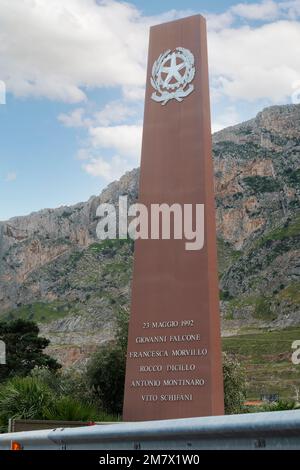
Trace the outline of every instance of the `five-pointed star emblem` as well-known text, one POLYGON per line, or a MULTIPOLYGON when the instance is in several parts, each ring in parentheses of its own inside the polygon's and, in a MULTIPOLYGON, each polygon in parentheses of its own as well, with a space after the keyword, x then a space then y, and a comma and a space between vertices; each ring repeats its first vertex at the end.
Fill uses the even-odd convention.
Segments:
POLYGON ((174 77, 179 83, 182 79, 182 75, 180 74, 180 70, 181 70, 185 67, 185 63, 183 61, 179 64, 177 64, 177 58, 175 53, 171 54, 171 59, 170 66, 166 66, 161 69, 161 72, 166 73, 167 73, 167 76, 164 81, 164 85, 168 85, 174 77))
POLYGON ((176 100, 180 102, 194 91, 195 86, 191 83, 195 76, 195 59, 193 53, 187 49, 182 47, 178 47, 172 51, 169 49, 159 55, 159 56, 152 66, 152 71, 150 79, 151 84, 155 91, 151 96, 151 99, 163 105, 167 104, 171 100, 176 100))

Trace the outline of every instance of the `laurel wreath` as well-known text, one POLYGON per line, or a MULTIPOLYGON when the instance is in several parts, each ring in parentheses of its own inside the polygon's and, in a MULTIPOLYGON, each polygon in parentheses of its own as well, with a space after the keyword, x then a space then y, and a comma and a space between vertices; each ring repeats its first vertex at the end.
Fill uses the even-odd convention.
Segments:
MULTIPOLYGON (((184 56, 186 67, 186 71, 182 79, 182 83, 176 83, 172 85, 172 88, 177 88, 182 87, 182 90, 194 79, 195 75, 194 56, 189 50, 179 47, 174 50, 180 52, 184 56)), ((159 56, 153 65, 151 79, 151 84, 156 91, 161 94, 163 93, 163 81, 159 73, 162 65, 168 56, 172 52, 171 50, 167 50, 159 56)))

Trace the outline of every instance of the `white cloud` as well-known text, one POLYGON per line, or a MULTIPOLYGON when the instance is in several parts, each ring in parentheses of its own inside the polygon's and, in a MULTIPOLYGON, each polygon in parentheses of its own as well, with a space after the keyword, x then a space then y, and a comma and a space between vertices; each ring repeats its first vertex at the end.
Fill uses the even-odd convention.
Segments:
POLYGON ((244 3, 240 3, 231 7, 230 11, 234 14, 242 17, 249 20, 271 20, 277 18, 280 13, 280 9, 279 5, 275 1, 269 0, 264 0, 263 2, 257 3, 250 3, 252 4, 244 3))
MULTIPOLYGON (((143 101, 147 57, 148 29, 151 24, 167 21, 185 16, 194 12, 173 10, 154 17, 144 16, 133 4, 111 0, 50 0, 1 0, 0 34, 1 40, 0 71, 9 91, 18 96, 39 96, 76 103, 87 99, 86 94, 90 88, 112 86, 121 87, 126 100, 143 101)), ((242 97, 252 100, 262 96, 272 101, 289 97, 289 83, 300 77, 299 56, 299 23, 279 21, 258 27, 241 27, 237 21, 241 19, 249 21, 261 19, 268 23, 272 19, 294 19, 300 15, 300 0, 276 2, 268 0, 252 4, 240 2, 219 15, 208 14, 211 73, 213 78, 218 78, 221 86, 212 92, 235 99, 242 97)), ((63 115, 59 118, 66 126, 90 126, 78 109, 73 115, 63 115)), ((126 121, 111 121, 103 114, 100 118, 100 125, 126 121)))
POLYGON ((85 116, 85 112, 86 112, 84 108, 77 108, 68 113, 63 113, 58 116, 58 120, 64 125, 67 127, 88 127, 92 124, 92 120, 86 117, 85 116))
MULTIPOLYGON (((172 20, 194 13, 188 10, 180 11, 173 10, 154 17, 144 16, 133 4, 112 0, 1 0, 0 31, 1 48, 0 61, 1 77, 5 82, 9 91, 18 96, 38 96, 74 103, 82 102, 81 106, 57 117, 64 126, 85 128, 87 133, 86 143, 78 152, 78 158, 84 160, 85 170, 90 174, 114 175, 118 173, 117 168, 129 167, 138 162, 141 144, 141 126, 138 122, 140 110, 135 106, 143 101, 145 81, 149 25, 172 20), (91 110, 88 94, 94 87, 121 87, 122 100, 110 102, 99 111, 91 110), (113 156, 111 162, 106 154, 110 152, 113 156), (132 124, 134 118, 137 124, 132 124)), ((294 83, 300 79, 300 23, 296 20, 300 14, 300 0, 280 1, 265 0, 257 3, 238 3, 219 15, 208 13, 209 41, 209 57, 213 99, 227 101, 225 110, 221 110, 214 123, 215 130, 235 123, 234 106, 241 100, 250 102, 263 99, 267 102, 290 102, 294 83), (257 19, 266 23, 257 25, 257 19)))
POLYGON ((83 170, 93 177, 101 177, 108 182, 118 178, 127 171, 139 165, 140 160, 142 131, 142 126, 136 125, 117 125, 119 126, 95 127, 89 128, 89 138, 87 139, 86 146, 80 149, 77 155, 77 159, 84 161, 82 165, 83 170), (107 151, 114 156, 103 156, 103 151, 107 151))
POLYGON ((297 19, 300 15, 300 0, 294 0, 290 1, 286 1, 282 2, 279 4, 282 11, 286 13, 286 16, 290 18, 291 19, 297 19))
POLYGON ((6 103, 6 87, 5 83, 1 80, 0 81, 0 105, 5 105, 6 103))
POLYGON ((213 133, 221 130, 227 127, 232 126, 239 123, 240 121, 240 117, 235 107, 231 106, 231 107, 226 108, 223 113, 218 116, 218 118, 213 120, 212 131, 213 133))
POLYGON ((101 157, 96 157, 91 158, 89 162, 81 166, 89 175, 96 177, 101 177, 108 182, 114 180, 119 179, 127 170, 133 168, 128 166, 128 162, 119 156, 115 156, 108 160, 101 157))
POLYGON ((17 175, 16 172, 8 172, 5 178, 6 183, 7 182, 12 182, 16 180, 17 179, 17 175))
POLYGON ((121 101, 113 101, 106 104, 104 108, 98 112, 94 113, 95 121, 101 126, 107 126, 112 124, 125 122, 129 118, 137 114, 134 108, 127 105, 121 101))
POLYGON ((133 86, 124 86, 123 89, 123 95, 125 100, 130 101, 140 101, 144 99, 145 95, 145 87, 133 86))
POLYGON ((231 26, 235 19, 233 13, 229 10, 221 14, 207 14, 206 16, 208 28, 208 31, 212 30, 216 31, 221 30, 230 26, 231 26))
MULTIPOLYGON (((285 20, 269 22, 271 12, 275 16, 274 2, 263 2, 252 5, 240 4, 220 15, 209 15, 209 50, 211 81, 212 86, 211 91, 213 100, 224 100, 225 105, 220 107, 213 122, 213 132, 240 122, 237 103, 241 100, 251 102, 262 99, 266 102, 281 102, 290 100, 293 92, 292 86, 300 76, 300 57, 298 53, 298 45, 300 41, 300 22, 285 20), (251 18, 268 20, 265 24, 255 25, 251 27, 235 23, 237 15, 251 18), (252 10, 247 10, 247 6, 252 6, 252 10)), ((67 125, 86 126, 88 135, 86 147, 79 150, 78 158, 85 161, 83 168, 89 175, 100 176, 108 180, 138 164, 140 154, 142 127, 138 124, 128 124, 136 114, 135 102, 144 99, 144 86, 125 84, 123 88, 123 100, 112 101, 99 111, 88 115, 82 112, 81 107, 60 120, 67 125), (107 150, 113 157, 107 156, 107 150)), ((277 15, 286 16, 291 14, 291 8, 295 11, 295 2, 284 2, 278 5, 277 15)))
POLYGON ((158 17, 144 17, 133 4, 111 0, 21 0, 1 0, 1 14, 0 18, 1 44, 0 69, 9 90, 17 96, 40 96, 74 103, 86 100, 85 88, 108 86, 143 87, 145 78, 149 26, 161 20, 174 19, 187 13, 174 10, 158 17))
POLYGON ((126 171, 138 165, 141 151, 142 129, 142 124, 121 124, 133 117, 137 118, 139 109, 136 105, 128 104, 120 99, 107 103, 100 111, 88 113, 88 110, 83 108, 77 108, 68 113, 59 115, 58 120, 68 127, 81 127, 86 128, 87 135, 84 145, 77 152, 76 159, 83 161, 82 167, 89 175, 94 176, 101 177, 107 181, 118 178, 126 171), (112 156, 107 155, 103 156, 104 151, 112 156))
POLYGON ((93 150, 88 147, 90 146, 88 146, 79 149, 76 154, 76 159, 84 161, 91 160, 94 158, 93 155, 93 150))
POLYGON ((63 113, 58 116, 58 120, 67 127, 85 127, 87 128, 99 125, 102 126, 108 126, 114 124, 120 124, 137 115, 138 111, 136 106, 130 105, 121 100, 116 100, 107 103, 100 111, 89 112, 89 110, 82 107, 74 109, 68 113, 63 113))
POLYGON ((118 154, 135 159, 136 161, 140 155, 142 135, 142 126, 136 125, 118 125, 120 126, 100 127, 90 128, 89 132, 93 148, 106 148, 115 150, 118 154))
POLYGON ((210 67, 213 86, 213 95, 218 96, 225 96, 233 100, 241 99, 251 101, 262 99, 267 99, 273 102, 282 102, 290 99, 292 83, 300 77, 300 56, 297 51, 300 43, 300 22, 279 21, 254 28, 244 27, 227 29, 216 32, 212 31, 209 36, 210 67))
POLYGON ((35 0, 1 0, 0 28, 1 32, 1 52, 0 67, 9 90, 20 96, 34 95, 74 102, 83 101, 85 94, 80 87, 87 87, 114 85, 143 85, 145 74, 146 40, 147 24, 135 7, 130 4, 107 0, 99 2, 91 0, 35 0))
POLYGON ((297 19, 300 14, 300 0, 295 0, 278 2, 271 0, 263 0, 265 1, 254 3, 240 3, 231 7, 227 12, 234 16, 240 17, 247 20, 272 21, 276 19, 297 19))

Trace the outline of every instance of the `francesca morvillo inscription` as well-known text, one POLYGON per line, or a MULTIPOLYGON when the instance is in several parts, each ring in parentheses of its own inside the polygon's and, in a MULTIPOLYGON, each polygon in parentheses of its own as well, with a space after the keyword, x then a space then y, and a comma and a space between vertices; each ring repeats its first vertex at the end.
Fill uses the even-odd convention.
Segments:
POLYGON ((180 393, 180 387, 204 387, 206 382, 205 378, 199 375, 200 369, 195 362, 184 362, 178 363, 174 362, 174 358, 199 358, 207 356, 208 352, 207 347, 201 347, 201 337, 200 333, 193 333, 187 332, 189 328, 194 328, 194 320, 172 320, 170 321, 143 322, 142 328, 146 331, 152 331, 156 334, 144 336, 138 336, 134 339, 137 345, 146 344, 162 344, 164 349, 145 349, 141 351, 128 351, 128 355, 129 359, 137 360, 135 366, 137 373, 136 377, 131 380, 130 387, 142 389, 153 389, 153 393, 145 394, 142 391, 140 397, 143 402, 193 401, 193 393, 180 393), (193 372, 193 376, 186 378, 178 377, 168 374, 177 372, 193 372), (170 388, 171 390, 175 387, 179 389, 178 393, 157 393, 161 388, 165 389, 170 388), (164 334, 166 328, 173 328, 179 331, 184 330, 180 333, 164 334), (146 364, 142 361, 145 359, 157 359, 156 363, 150 364, 146 364), (179 347, 183 343, 189 343, 191 347, 185 348, 179 347), (163 373, 161 377, 154 378, 153 373, 163 373), (145 378, 147 373, 151 374, 151 378, 145 378), (164 364, 159 360, 164 358, 164 364), (140 378, 140 374, 143 374, 143 378, 140 378))

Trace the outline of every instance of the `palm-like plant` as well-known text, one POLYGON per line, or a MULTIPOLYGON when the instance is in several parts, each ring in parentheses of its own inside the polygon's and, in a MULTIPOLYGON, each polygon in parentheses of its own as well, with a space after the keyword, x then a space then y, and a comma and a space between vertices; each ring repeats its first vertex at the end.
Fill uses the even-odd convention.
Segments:
MULTIPOLYGON (((7 426, 9 418, 16 419, 37 419, 71 421, 113 421, 116 417, 110 416, 88 403, 77 398, 74 398, 69 395, 64 396, 61 392, 63 387, 59 387, 57 382, 53 390, 48 383, 40 377, 34 376, 28 376, 26 377, 15 377, 0 385, 0 432, 7 432, 7 426)), ((53 377, 53 380, 59 381, 58 377, 53 377)))
POLYGON ((53 420, 81 421, 94 421, 98 419, 99 414, 96 409, 92 406, 82 403, 75 399, 69 396, 64 396, 55 400, 55 402, 45 411, 45 415, 46 419, 53 420))
POLYGON ((0 420, 3 422, 7 422, 9 418, 28 419, 45 419, 45 412, 54 402, 54 394, 47 385, 33 377, 28 377, 23 378, 16 377, 3 384, 0 388, 0 420))

